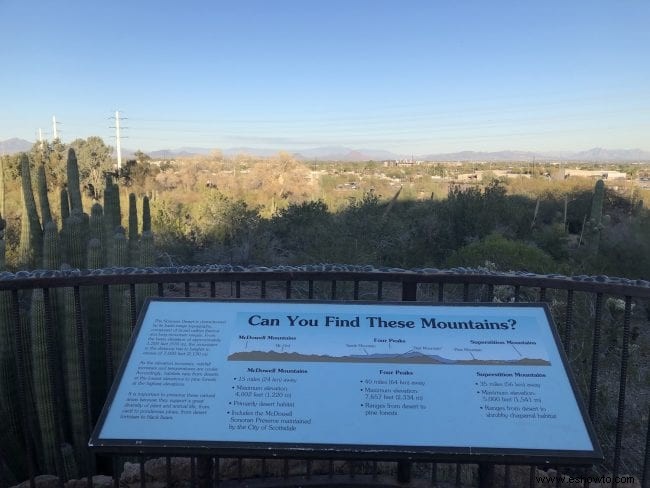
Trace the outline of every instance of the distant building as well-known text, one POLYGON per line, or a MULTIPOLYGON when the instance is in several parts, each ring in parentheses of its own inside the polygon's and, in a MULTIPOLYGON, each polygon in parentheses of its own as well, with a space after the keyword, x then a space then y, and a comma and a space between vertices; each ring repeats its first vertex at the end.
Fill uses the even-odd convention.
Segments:
POLYGON ((616 171, 602 170, 591 170, 569 169, 564 169, 563 178, 574 177, 581 177, 594 178, 606 180, 627 179, 627 174, 623 172, 616 171))
POLYGON ((383 166, 388 167, 408 167, 416 165, 421 165, 426 162, 422 160, 416 160, 412 158, 407 159, 393 160, 389 160, 383 161, 383 166))
POLYGON ((491 175, 498 178, 531 178, 530 174, 513 173, 507 170, 494 170, 492 171, 476 171, 472 173, 462 174, 457 175, 457 180, 462 181, 482 181, 486 175, 491 175))

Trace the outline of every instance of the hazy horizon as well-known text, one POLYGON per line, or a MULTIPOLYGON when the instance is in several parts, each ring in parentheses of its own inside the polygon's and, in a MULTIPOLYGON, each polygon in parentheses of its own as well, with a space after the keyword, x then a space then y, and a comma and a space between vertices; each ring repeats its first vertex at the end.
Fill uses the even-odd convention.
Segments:
POLYGON ((172 2, 88 2, 42 3, 36 16, 33 5, 14 0, 0 2, 0 15, 5 21, 0 33, 0 43, 5 49, 0 87, 3 109, 0 119, 0 141, 14 137, 35 141, 40 127, 46 139, 52 139, 52 115, 56 116, 62 141, 97 135, 115 146, 112 116, 118 108, 123 116, 122 147, 147 151, 188 147, 221 148, 244 147, 299 151, 328 145, 418 155, 464 151, 583 151, 595 147, 650 150, 650 65, 645 61, 650 43, 650 3, 639 0, 624 3, 547 1, 540 4, 513 2, 464 2, 460 3, 363 1, 322 3, 245 1, 227 5, 201 1, 181 6, 172 2))

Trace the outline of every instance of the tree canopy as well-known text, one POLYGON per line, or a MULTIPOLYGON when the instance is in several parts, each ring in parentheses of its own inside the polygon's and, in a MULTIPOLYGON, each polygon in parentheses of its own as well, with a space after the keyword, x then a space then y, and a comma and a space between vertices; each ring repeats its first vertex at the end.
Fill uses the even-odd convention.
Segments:
POLYGON ((80 177, 87 191, 96 198, 99 197, 98 192, 102 185, 104 173, 113 171, 112 152, 112 148, 106 145, 100 137, 95 136, 91 136, 86 139, 76 139, 70 145, 75 151, 77 158, 79 167, 80 177))

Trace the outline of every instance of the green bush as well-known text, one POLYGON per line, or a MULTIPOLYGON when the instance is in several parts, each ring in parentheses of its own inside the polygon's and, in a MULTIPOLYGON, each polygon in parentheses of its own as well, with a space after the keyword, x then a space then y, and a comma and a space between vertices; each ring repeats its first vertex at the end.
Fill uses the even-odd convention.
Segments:
POLYGON ((539 273, 549 273, 557 271, 558 266, 551 256, 538 248, 525 242, 510 240, 498 234, 492 234, 485 238, 463 247, 451 255, 446 264, 450 267, 464 266, 471 267, 487 267, 502 271, 520 271, 524 270, 539 273))
POLYGON ((201 207, 198 219, 200 232, 197 237, 198 250, 197 255, 197 262, 226 262, 236 264, 250 264, 269 260, 270 237, 265 230, 258 208, 249 207, 245 201, 238 199, 232 199, 219 192, 212 192, 201 207))
POLYGON ((198 229, 196 223, 192 217, 189 209, 180 203, 157 202, 152 204, 152 226, 157 237, 156 246, 160 249, 163 259, 161 264, 167 266, 181 264, 193 264, 194 256, 198 246, 198 229))
POLYGON ((321 200, 298 203, 292 203, 288 207, 277 212, 269 222, 269 227, 276 240, 276 255, 293 263, 320 261, 326 255, 333 244, 332 238, 333 216, 329 213, 327 205, 321 200))

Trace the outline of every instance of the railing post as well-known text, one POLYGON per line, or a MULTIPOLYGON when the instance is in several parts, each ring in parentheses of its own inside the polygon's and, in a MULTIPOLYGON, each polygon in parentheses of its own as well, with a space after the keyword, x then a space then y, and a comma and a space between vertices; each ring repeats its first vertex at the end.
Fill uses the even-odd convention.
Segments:
POLYGON ((402 301, 416 301, 417 295, 417 282, 402 282, 402 301))
POLYGON ((589 415, 594 425, 596 424, 596 398, 598 391, 598 382, 599 366, 600 352, 601 334, 603 293, 597 293, 594 314, 594 330, 593 335, 592 360, 589 399, 589 405, 588 409, 589 415))
POLYGON ((642 479, 641 484, 642 488, 648 488, 650 485, 650 411, 649 409, 648 420, 648 424, 646 436, 646 441, 644 458, 644 462, 642 474, 642 479))
POLYGON ((493 464, 480 463, 478 466, 478 488, 490 488, 494 486, 494 480, 495 468, 493 464))
POLYGON ((398 461, 397 472, 397 478, 398 482, 403 483, 409 483, 411 480, 411 461, 398 461))
POLYGON ((611 488, 616 488, 617 484, 617 478, 620 472, 622 444, 625 412, 625 403, 628 363, 629 357, 630 325, 631 320, 632 300, 632 296, 625 296, 625 305, 623 329, 620 376, 618 405, 617 412, 616 433, 614 451, 614 458, 612 472, 613 483, 611 488))
POLYGON ((566 316, 565 321, 564 338, 563 336, 564 347, 567 357, 570 361, 571 357, 571 346, 572 334, 573 318, 574 296, 574 289, 569 289, 567 293, 566 316))

